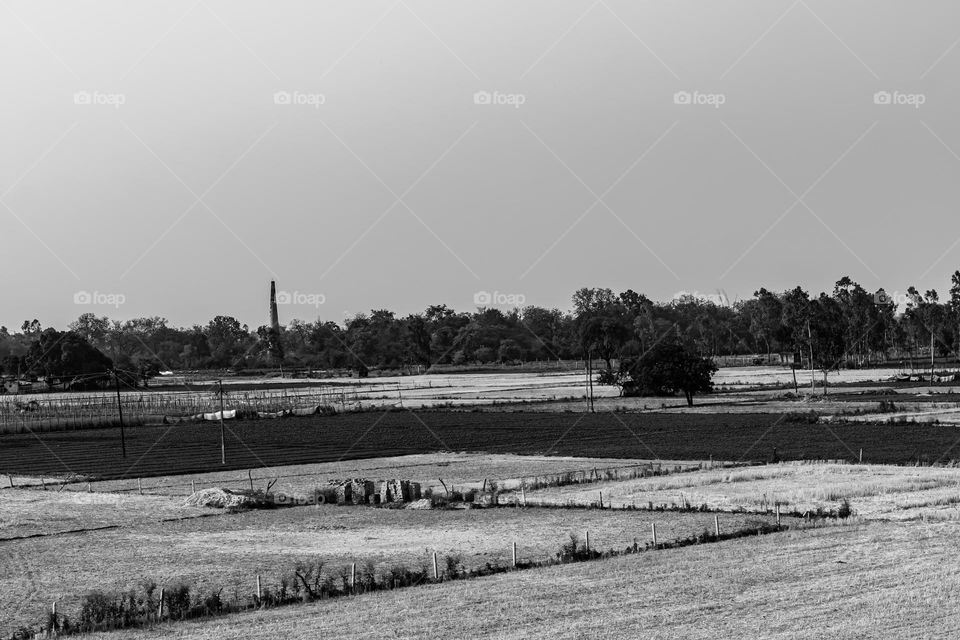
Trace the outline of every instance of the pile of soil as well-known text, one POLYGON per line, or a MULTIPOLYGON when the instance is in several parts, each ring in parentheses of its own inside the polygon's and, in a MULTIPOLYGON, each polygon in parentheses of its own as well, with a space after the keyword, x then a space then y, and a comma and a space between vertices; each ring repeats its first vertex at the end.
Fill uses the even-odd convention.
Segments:
POLYGON ((260 498, 240 492, 234 492, 228 489, 216 488, 209 488, 199 490, 188 497, 184 502, 184 506, 220 508, 224 509, 255 508, 264 506, 264 501, 260 498))

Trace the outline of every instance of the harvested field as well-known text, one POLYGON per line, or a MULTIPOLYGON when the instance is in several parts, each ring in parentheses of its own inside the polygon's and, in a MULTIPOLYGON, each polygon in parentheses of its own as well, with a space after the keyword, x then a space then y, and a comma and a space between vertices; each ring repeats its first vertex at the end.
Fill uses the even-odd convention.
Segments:
MULTIPOLYGON (((115 590, 135 587, 147 578, 168 586, 182 581, 207 592, 224 587, 224 594, 250 594, 258 573, 271 588, 301 560, 321 560, 339 570, 345 563, 373 561, 377 566, 406 564, 422 567, 434 550, 442 556, 461 556, 465 567, 507 563, 513 542, 517 542, 521 559, 545 559, 556 553, 572 532, 582 536, 589 529, 593 548, 621 548, 648 540, 651 521, 656 521, 661 542, 697 534, 713 526, 712 514, 657 513, 587 510, 518 509, 420 510, 324 506, 252 512, 162 523, 140 521, 122 529, 0 542, 0 609, 6 613, 0 634, 10 632, 15 623, 37 622, 53 598, 60 599, 60 611, 74 616, 81 596, 92 589, 115 590)), ((722 527, 731 531, 763 519, 750 516, 722 515, 722 527)), ((161 498, 130 498, 133 503, 161 498)))
MULTIPOLYGON (((855 459, 863 447, 865 462, 898 464, 945 462, 960 456, 960 429, 940 425, 805 424, 788 415, 754 414, 614 414, 484 413, 392 411, 290 419, 285 421, 231 422, 226 427, 227 470, 445 451, 701 460, 768 461, 775 447, 781 459, 855 459)), ((209 472, 225 468, 220 463, 219 427, 215 425, 174 425, 127 429, 127 460, 120 458, 120 434, 118 429, 0 436, 0 473, 57 476, 73 475, 115 478, 209 472)))
MULTIPOLYGON (((379 629, 413 640, 456 637, 511 639, 546 637, 558 639, 607 638, 618 640, 669 638, 712 640, 716 638, 796 639, 898 637, 906 640, 950 636, 960 627, 960 586, 955 577, 955 560, 960 551, 960 524, 874 524, 798 531, 618 558, 605 561, 505 574, 482 579, 359 596, 348 607, 334 600, 285 609, 246 613, 200 623, 174 624, 124 635, 136 640, 172 637, 194 640, 266 638, 312 639, 318 637, 369 638, 373 620, 379 629), (451 614, 450 602, 482 604, 460 607, 451 614)), ((116 636, 103 633, 96 638, 111 640, 116 636)))
POLYGON ((150 525, 164 519, 194 517, 207 514, 208 510, 182 507, 182 500, 158 496, 134 496, 99 493, 63 492, 35 490, 2 490, 0 494, 0 541, 16 537, 54 534, 71 530, 150 525))
MULTIPOLYGON (((500 487, 508 489, 519 486, 520 479, 571 472, 588 473, 597 470, 651 465, 667 470, 699 468, 699 462, 664 460, 660 461, 601 458, 499 454, 433 453, 402 456, 276 467, 147 478, 138 484, 138 479, 107 480, 91 483, 95 491, 136 492, 142 486, 144 493, 151 495, 184 495, 203 487, 249 488, 251 477, 255 488, 264 488, 270 481, 277 480, 271 490, 291 495, 305 494, 329 481, 360 477, 378 480, 398 478, 419 482, 425 488, 443 490, 442 479, 449 489, 482 488, 485 481, 496 481, 500 487)), ((66 490, 86 491, 87 483, 68 484, 66 490)), ((31 479, 20 478, 21 483, 31 479)))
POLYGON ((836 510, 846 498, 859 516, 874 519, 960 519, 960 468, 898 467, 875 465, 809 464, 777 464, 758 467, 698 471, 670 476, 550 488, 526 492, 527 502, 537 504, 590 504, 598 501, 598 492, 602 491, 606 502, 615 505, 679 504, 707 505, 712 509, 772 509, 777 501, 788 510, 806 511, 819 509, 836 510))

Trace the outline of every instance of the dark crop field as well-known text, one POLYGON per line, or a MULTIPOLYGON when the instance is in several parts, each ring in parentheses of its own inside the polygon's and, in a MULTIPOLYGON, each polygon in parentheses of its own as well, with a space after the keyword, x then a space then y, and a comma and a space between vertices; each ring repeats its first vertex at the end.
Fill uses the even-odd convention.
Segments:
POLYGON ((770 461, 775 448, 780 459, 846 459, 854 462, 863 448, 864 462, 902 464, 945 462, 960 458, 960 429, 935 425, 830 425, 808 424, 772 414, 623 414, 417 412, 401 410, 324 417, 317 416, 270 421, 227 421, 226 426, 226 467, 220 464, 220 429, 216 423, 127 428, 126 432, 127 458, 121 458, 120 429, 111 429, 0 436, 0 473, 57 476, 70 474, 106 478, 132 477, 330 461, 441 451, 455 451, 635 458, 770 461))

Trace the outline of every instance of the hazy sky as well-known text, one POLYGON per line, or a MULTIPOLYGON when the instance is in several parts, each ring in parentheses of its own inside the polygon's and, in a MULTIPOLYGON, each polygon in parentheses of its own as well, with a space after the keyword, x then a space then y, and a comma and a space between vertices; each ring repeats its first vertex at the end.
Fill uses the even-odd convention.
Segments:
POLYGON ((6 272, 0 283, 0 324, 18 328, 25 317, 60 327, 87 311, 118 318, 160 314, 179 326, 205 322, 220 313, 254 326, 266 323, 269 280, 291 296, 280 317, 335 320, 376 307, 411 313, 435 302, 470 310, 478 290, 523 295, 527 303, 569 309, 571 292, 583 285, 635 290, 666 300, 679 291, 747 297, 761 285, 778 291, 799 283, 818 293, 846 273, 869 289, 946 288, 960 261, 960 119, 960 9, 956 2, 701 1, 310 2, 170 1, 153 3, 1 0, 0 10, 0 244, 6 272))

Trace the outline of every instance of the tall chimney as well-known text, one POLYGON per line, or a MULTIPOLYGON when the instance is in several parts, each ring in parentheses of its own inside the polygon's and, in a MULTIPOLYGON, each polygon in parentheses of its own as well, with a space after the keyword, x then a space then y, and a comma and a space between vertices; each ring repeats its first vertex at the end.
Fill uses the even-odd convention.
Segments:
POLYGON ((280 325, 279 324, 278 312, 276 296, 276 290, 275 281, 271 281, 270 294, 270 319, 271 327, 274 331, 279 332, 280 325))

